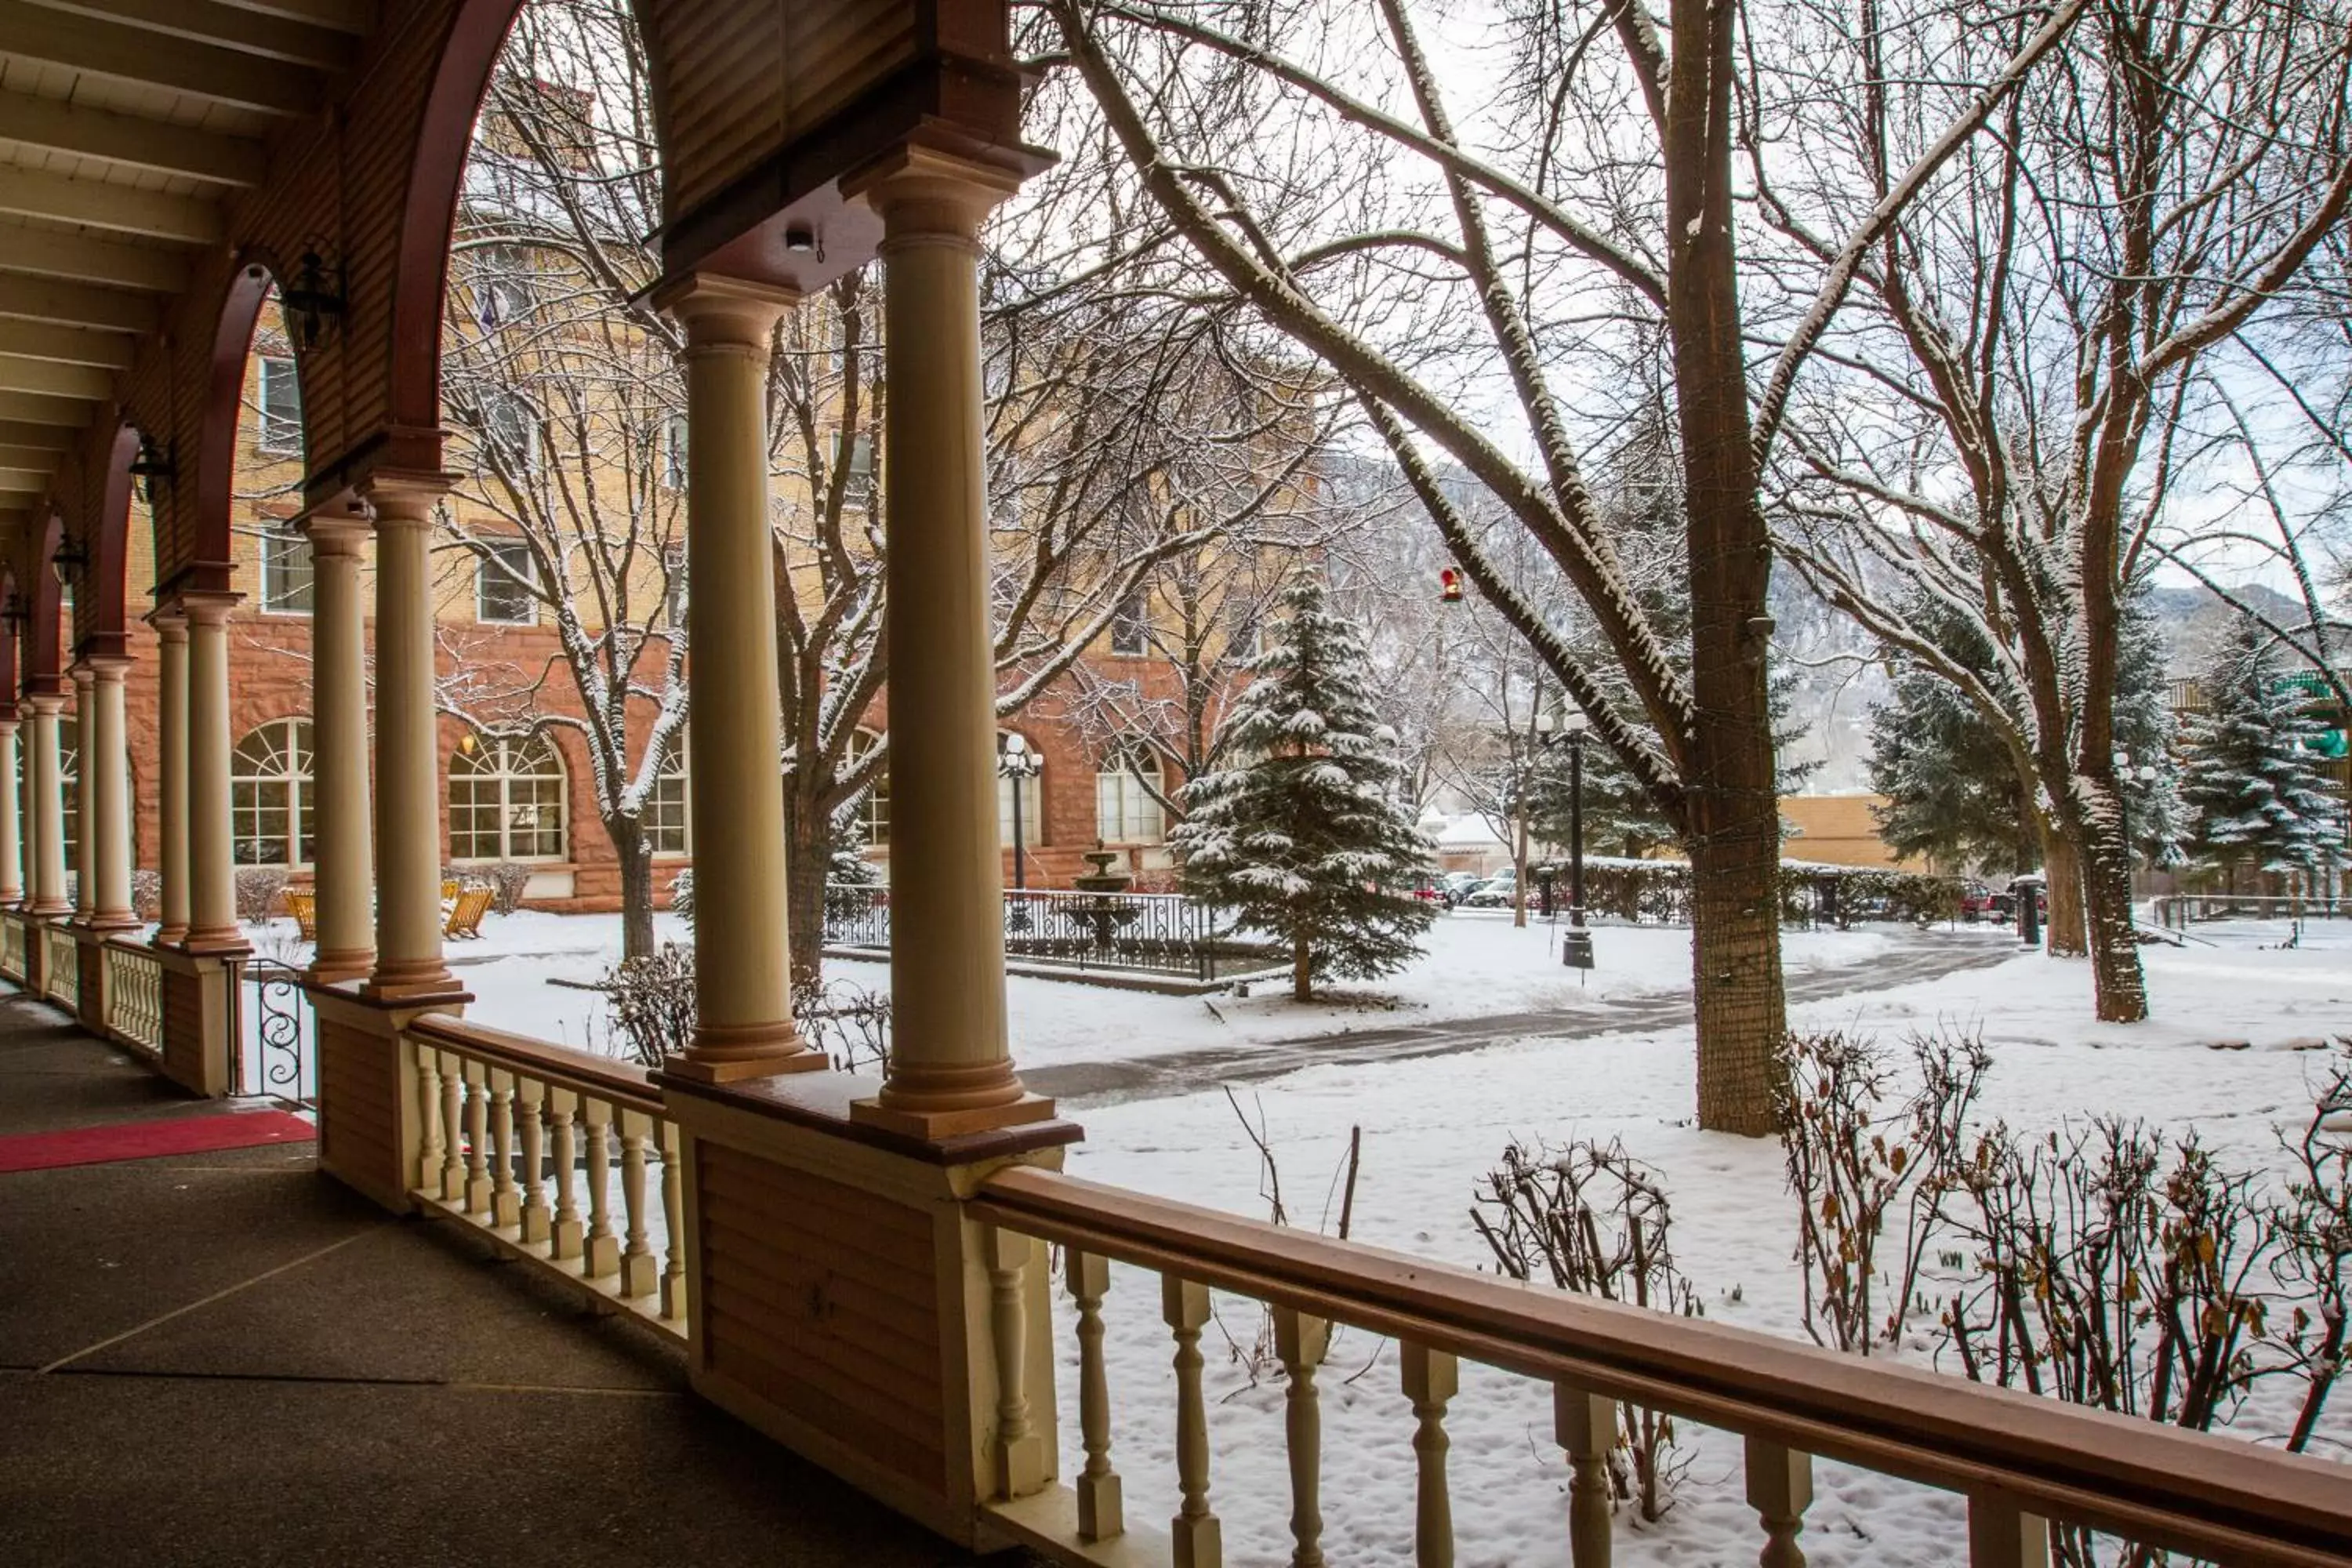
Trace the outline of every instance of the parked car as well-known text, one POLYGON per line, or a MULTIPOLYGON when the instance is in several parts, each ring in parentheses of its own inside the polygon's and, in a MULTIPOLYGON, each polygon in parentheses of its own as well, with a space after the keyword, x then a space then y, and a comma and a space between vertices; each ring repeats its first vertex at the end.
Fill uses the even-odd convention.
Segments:
POLYGON ((1506 872, 1478 884, 1462 898, 1461 905, 1471 908, 1507 908, 1513 904, 1516 886, 1515 874, 1506 872))
POLYGON ((1959 914, 1964 921, 1973 923, 1990 918, 2000 918, 1993 913, 1996 901, 1999 897, 1989 885, 1979 880, 1972 879, 1963 884, 1959 898, 1959 914))
POLYGON ((2021 899, 2029 895, 2036 900, 2036 919, 2047 921, 2047 895, 2046 879, 2041 873, 2030 873, 2011 879, 2005 889, 1990 896, 1989 912, 1993 920, 2012 924, 2018 920, 2021 899))
POLYGON ((1437 884, 1444 891, 1449 904, 1458 904, 1469 893, 1486 879, 1477 873, 1465 871, 1454 871, 1442 874, 1437 884))

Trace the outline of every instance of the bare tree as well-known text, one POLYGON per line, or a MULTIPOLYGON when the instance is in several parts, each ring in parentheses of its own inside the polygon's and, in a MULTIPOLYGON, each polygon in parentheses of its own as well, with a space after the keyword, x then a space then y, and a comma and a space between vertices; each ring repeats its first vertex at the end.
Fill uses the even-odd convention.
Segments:
POLYGON ((2117 692, 2133 595, 2224 453, 2261 446, 2238 406, 2239 389, 2261 379, 2268 322, 2305 291, 2305 268, 2352 204, 2352 40, 2339 17, 2289 0, 2097 0, 2050 68, 2000 106, 1997 133, 1959 149, 1860 254, 1816 238, 1806 210, 1820 203, 1882 208, 1902 187, 1897 171, 1916 151, 1971 72, 2025 52, 2035 18, 2010 13, 1962 36, 1885 28, 1875 7, 1819 12, 1813 38, 1845 49, 1862 92, 1839 96, 1801 138, 1802 155, 1769 154, 1769 129, 1751 113, 1748 134, 1762 210, 1798 249, 1850 256, 1868 309, 1835 335, 1830 353, 1842 369, 1788 450, 1801 473, 1789 513, 1794 557, 1823 594, 1919 666, 1950 679, 2004 738, 2042 819, 2054 917, 2078 889, 2101 1019, 2131 1021, 2147 1013, 2130 905, 2130 842, 2117 769, 2117 692), (1903 609, 1919 602, 1966 622, 1992 654, 1990 667, 1962 661, 1903 609), (1872 574, 1888 568, 1921 598, 1873 593, 1872 574))
POLYGON ((1040 49, 1074 65, 1151 205, 1213 276, 1178 286, 1240 300, 1345 381, 1475 585, 1512 623, 1683 838, 1694 863, 1699 1121, 1707 1128, 1769 1131, 1776 1046, 1786 1026, 1776 912, 1779 828, 1765 656, 1771 550, 1759 486, 1798 376, 1869 251, 1906 203, 2073 23, 2084 0, 2029 13, 2039 26, 2012 58, 1983 75, 1922 156, 1800 277, 1744 264, 1735 232, 1734 103, 1818 92, 1811 73, 1785 79, 1740 49, 1735 0, 1675 0, 1664 18, 1616 0, 1510 5, 1496 19, 1503 72, 1479 71, 1476 95, 1450 89, 1438 59, 1463 41, 1429 42, 1412 0, 1381 0, 1369 12, 1327 0, 1187 5, 1044 0, 1053 27, 1040 49), (1642 605, 1583 474, 1621 423, 1620 395, 1663 383, 1673 394, 1674 453, 1690 586, 1685 662, 1642 605), (1571 649, 1499 573, 1437 478, 1432 452, 1457 464, 1534 540, 1592 617, 1604 659, 1571 649), (1746 294, 1780 299, 1789 331, 1760 387, 1751 383, 1746 294))

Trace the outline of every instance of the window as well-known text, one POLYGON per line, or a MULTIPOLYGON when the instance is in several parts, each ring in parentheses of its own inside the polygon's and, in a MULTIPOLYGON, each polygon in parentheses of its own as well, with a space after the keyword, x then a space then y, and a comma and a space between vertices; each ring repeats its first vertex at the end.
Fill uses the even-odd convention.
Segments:
POLYGON ((832 439, 832 461, 837 470, 845 466, 849 479, 844 495, 852 505, 864 505, 871 496, 873 482, 873 439, 870 432, 860 432, 847 441, 845 449, 843 431, 835 430, 832 439))
MULTIPOLYGON (((856 805, 856 818, 866 847, 886 847, 889 837, 889 786, 887 758, 875 773, 862 800, 856 805)), ((847 750, 847 763, 853 766, 883 743, 881 735, 861 729, 854 733, 847 750)))
POLYGON ((309 720, 290 719, 268 723, 248 733, 237 745, 232 758, 231 789, 232 855, 237 866, 291 868, 310 864, 315 859, 315 827, 312 799, 313 731, 309 720))
POLYGON ((1110 627, 1110 647, 1113 655, 1122 657, 1141 657, 1146 653, 1149 622, 1145 591, 1139 587, 1121 600, 1114 612, 1110 627))
POLYGON ((535 566, 529 545, 521 541, 494 542, 479 547, 477 570, 478 620, 488 624, 528 625, 537 622, 535 566))
POLYGON ((689 436, 687 416, 681 413, 668 416, 663 424, 661 451, 663 484, 669 489, 683 489, 688 485, 689 436))
POLYGON ((1043 840, 1042 773, 1034 773, 1018 779, 1000 772, 997 783, 997 808, 1000 846, 1010 847, 1015 842, 1014 803, 1017 787, 1020 810, 1019 838, 1024 847, 1034 847, 1043 840))
POLYGON ((261 452, 273 455, 299 456, 303 449, 302 413, 297 363, 291 357, 265 356, 258 361, 259 426, 257 446, 261 452))
POLYGON ((1160 761, 1146 749, 1136 745, 1108 755, 1097 771, 1097 836, 1104 844, 1157 844, 1164 838, 1164 809, 1147 785, 1160 786, 1162 777, 1160 761))
POLYGON ((667 742, 646 802, 644 821, 646 840, 653 854, 685 854, 690 849, 688 756, 683 736, 674 734, 667 742))
POLYGON ((663 557, 666 574, 665 597, 665 616, 670 626, 684 628, 686 625, 688 599, 688 555, 683 542, 664 547, 663 557))
POLYGON ((538 422, 535 410, 524 397, 511 391, 495 390, 484 394, 481 404, 481 437, 487 447, 504 456, 510 470, 528 473, 539 465, 538 422))
POLYGON ((314 574, 311 543, 306 536, 288 531, 272 531, 261 538, 261 609, 268 614, 309 615, 313 612, 314 574))
MULTIPOLYGON (((77 721, 60 717, 58 721, 58 774, 62 805, 61 821, 67 868, 78 874, 81 868, 79 781, 79 742, 77 721)), ((20 800, 30 800, 29 786, 26 794, 20 796, 20 800)), ((26 749, 28 771, 30 764, 29 748, 26 749)))
POLYGON ((526 319, 535 305, 535 292, 526 255, 511 247, 491 247, 481 252, 474 289, 477 321, 485 331, 495 331, 501 327, 526 319))
POLYGON ((486 738, 469 734, 451 760, 449 774, 450 850, 453 859, 487 861, 563 858, 566 852, 567 783, 561 758, 544 737, 486 738))

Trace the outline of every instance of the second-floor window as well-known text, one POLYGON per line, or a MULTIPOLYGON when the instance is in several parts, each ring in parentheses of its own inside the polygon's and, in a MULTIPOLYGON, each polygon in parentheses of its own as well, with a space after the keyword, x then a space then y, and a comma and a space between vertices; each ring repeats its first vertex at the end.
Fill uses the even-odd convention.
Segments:
POLYGON ((311 544, 307 537, 290 531, 268 532, 261 537, 261 608, 266 614, 307 615, 313 613, 314 574, 311 544))
POLYGON ((528 544, 519 541, 490 542, 481 547, 477 563, 477 619, 490 624, 526 625, 537 621, 535 566, 528 544))
POLYGON ((1110 650, 1114 655, 1123 657, 1141 657, 1146 653, 1149 626, 1148 609, 1144 592, 1139 587, 1122 599, 1114 612, 1109 631, 1110 650))
POLYGON ((259 424, 257 447, 266 454, 299 456, 303 444, 301 405, 296 361, 289 357, 264 356, 259 362, 258 389, 259 424))
POLYGON ((500 390, 485 393, 481 405, 481 433, 485 445, 500 454, 510 472, 529 472, 539 467, 539 434, 536 415, 527 399, 512 392, 500 390))
POLYGON ((663 425, 661 450, 662 483, 668 488, 681 490, 687 487, 688 471, 688 426, 686 415, 677 414, 667 417, 663 425))

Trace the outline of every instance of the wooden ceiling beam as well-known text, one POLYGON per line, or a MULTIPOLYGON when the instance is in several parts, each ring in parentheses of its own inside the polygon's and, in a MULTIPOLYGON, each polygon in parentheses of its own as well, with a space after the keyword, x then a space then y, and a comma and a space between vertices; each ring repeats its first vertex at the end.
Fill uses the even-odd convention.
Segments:
POLYGON ((319 78, 308 70, 212 45, 180 40, 164 46, 146 28, 41 6, 26 0, 0 0, 0 53, 265 113, 291 116, 310 112, 319 102, 319 78))
POLYGON ((145 333, 156 331, 161 318, 158 305, 151 298, 121 290, 0 273, 0 318, 17 318, 51 325, 97 329, 111 332, 145 333))
POLYGON ((215 0, 30 0, 40 7, 136 27, 178 38, 320 70, 339 71, 350 69, 359 44, 351 35, 306 22, 222 4, 215 0))
POLYGON ((0 354, 9 354, 112 372, 129 368, 134 357, 134 343, 123 334, 0 318, 0 354))
POLYGON ((61 454, 70 449, 77 439, 69 428, 27 422, 0 416, 0 450, 36 451, 61 454))
POLYGON ((224 5, 261 15, 287 18, 362 37, 373 31, 380 15, 374 0, 219 0, 224 5))
POLYGON ((21 168, 0 166, 0 211, 154 238, 204 245, 217 243, 223 231, 221 213, 212 202, 94 180, 78 179, 21 168))
POLYGON ((89 426, 94 410, 92 405, 80 399, 0 391, 0 420, 74 429, 89 426))
POLYGON ((230 185, 258 185, 267 172, 267 155, 261 142, 18 93, 0 93, 0 138, 50 152, 230 185))
POLYGON ((70 232, 10 226, 0 229, 0 270, 173 294, 186 287, 187 268, 184 257, 179 253, 95 238, 70 232))
POLYGON ((0 391, 24 392, 98 401, 108 400, 114 391, 111 373, 89 367, 0 353, 0 391))

